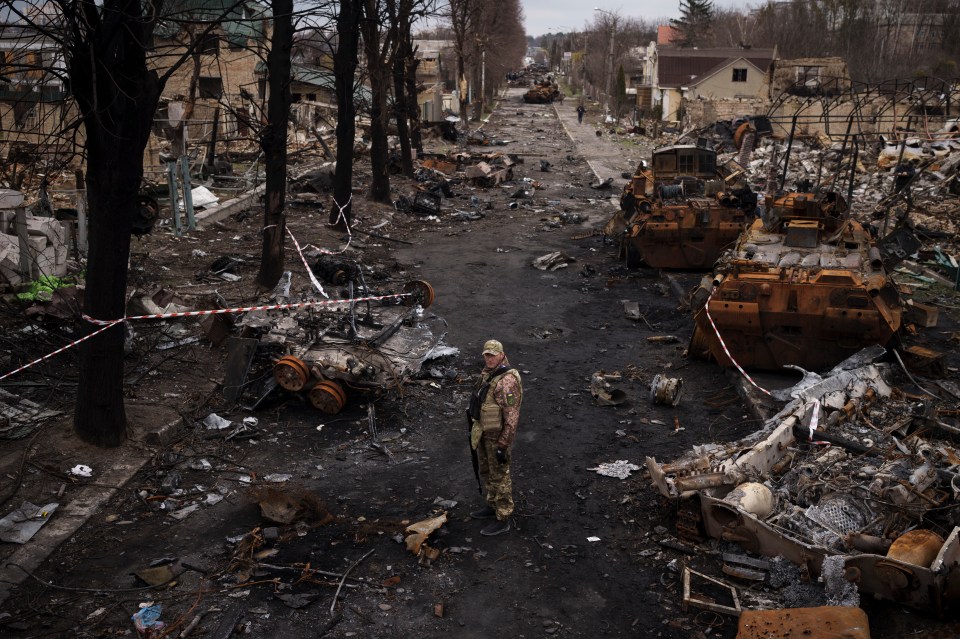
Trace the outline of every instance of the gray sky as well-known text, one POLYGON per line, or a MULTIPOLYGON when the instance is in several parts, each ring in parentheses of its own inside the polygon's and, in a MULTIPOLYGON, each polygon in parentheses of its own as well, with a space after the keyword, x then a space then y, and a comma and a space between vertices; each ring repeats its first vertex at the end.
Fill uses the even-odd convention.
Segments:
MULTIPOLYGON (((528 35, 537 36, 547 33, 567 32, 582 30, 586 24, 594 19, 594 7, 619 14, 625 17, 643 18, 650 21, 660 18, 672 18, 679 17, 679 0, 634 0, 627 2, 616 0, 523 0, 523 7, 525 15, 525 27, 528 35)), ((755 6, 762 4, 762 0, 714 0, 714 7, 727 8, 755 6)))

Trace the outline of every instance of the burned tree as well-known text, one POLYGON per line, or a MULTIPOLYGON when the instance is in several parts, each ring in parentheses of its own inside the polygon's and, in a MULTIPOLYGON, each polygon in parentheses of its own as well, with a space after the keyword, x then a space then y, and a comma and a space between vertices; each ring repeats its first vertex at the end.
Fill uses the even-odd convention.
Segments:
MULTIPOLYGON (((87 191, 90 208, 90 231, 84 314, 94 321, 116 321, 124 316, 127 268, 132 227, 143 171, 143 155, 163 84, 157 72, 148 68, 146 53, 158 7, 133 0, 105 0, 102 4, 89 0, 80 0, 64 7, 64 40, 71 88, 81 113, 86 135, 87 191)), ((80 372, 74 425, 80 438, 99 446, 117 446, 126 438, 126 419, 122 393, 124 332, 121 326, 113 326, 81 345, 80 372)), ((87 329, 90 333, 99 326, 88 320, 87 329)))
POLYGON ((143 175, 143 157, 161 92, 167 79, 190 55, 188 50, 163 75, 150 65, 148 58, 152 35, 164 4, 159 1, 109 0, 76 0, 20 9, 21 5, 6 4, 10 16, 60 45, 64 57, 65 72, 83 128, 87 195, 89 206, 89 239, 84 302, 85 333, 92 336, 80 345, 79 381, 74 418, 75 430, 81 439, 99 446, 117 446, 126 438, 126 419, 123 400, 124 331, 117 324, 124 317, 128 261, 133 223, 139 212, 139 193, 143 175))
POLYGON ((363 0, 363 17, 361 25, 364 52, 367 63, 367 72, 371 89, 370 112, 371 167, 372 175, 370 195, 373 200, 383 203, 390 203, 390 185, 388 167, 388 157, 387 126, 389 119, 388 103, 391 51, 394 47, 397 32, 395 24, 389 24, 385 30, 380 27, 386 21, 380 11, 384 9, 381 0, 363 0))
POLYGON ((337 19, 338 43, 333 57, 334 61, 335 89, 337 98, 338 116, 336 129, 337 151, 337 163, 334 181, 334 207, 330 210, 329 223, 340 226, 350 225, 351 221, 353 166, 353 157, 352 153, 356 132, 355 124, 356 108, 354 102, 354 81, 358 62, 360 19, 362 12, 361 0, 341 0, 337 19))
POLYGON ((284 264, 285 202, 287 159, 286 143, 291 99, 290 85, 291 65, 291 49, 293 41, 293 0, 272 0, 273 30, 270 50, 267 57, 267 81, 269 92, 267 112, 268 122, 261 132, 260 143, 264 154, 266 167, 266 180, 261 264, 256 280, 260 288, 269 289, 276 285, 283 273, 284 264))

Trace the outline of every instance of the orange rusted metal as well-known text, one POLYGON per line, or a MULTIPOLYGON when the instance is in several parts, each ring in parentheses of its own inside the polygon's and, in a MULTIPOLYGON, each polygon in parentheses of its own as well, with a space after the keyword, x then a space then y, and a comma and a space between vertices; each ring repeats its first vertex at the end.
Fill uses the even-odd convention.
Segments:
POLYGON ((821 607, 766 610, 744 610, 739 617, 737 639, 870 639, 868 617, 861 608, 838 606, 825 606, 821 607))
POLYGON ((894 541, 887 552, 887 557, 901 562, 926 568, 930 566, 936 557, 944 543, 943 538, 935 532, 927 529, 916 529, 903 534, 894 541))
POLYGON ((631 267, 643 263, 652 267, 674 269, 709 268, 725 249, 733 244, 755 212, 757 197, 746 184, 738 167, 717 166, 716 151, 705 146, 691 145, 673 145, 654 150, 652 170, 648 170, 642 162, 625 188, 621 198, 622 224, 616 225, 622 228, 621 255, 631 267))
POLYGON ((902 306, 898 291, 875 255, 874 242, 862 225, 846 216, 847 204, 836 192, 819 193, 796 193, 766 198, 764 217, 753 222, 734 247, 717 265, 712 281, 701 286, 700 307, 695 310, 696 329, 690 345, 693 356, 710 356, 724 366, 732 365, 726 350, 742 367, 770 370, 793 364, 812 371, 830 367, 868 345, 885 345, 901 327, 902 306))

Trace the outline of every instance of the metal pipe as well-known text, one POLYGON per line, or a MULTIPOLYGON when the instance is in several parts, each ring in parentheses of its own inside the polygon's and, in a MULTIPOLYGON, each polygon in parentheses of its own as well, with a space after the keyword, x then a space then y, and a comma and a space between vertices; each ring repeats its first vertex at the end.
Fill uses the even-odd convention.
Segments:
POLYGON ((782 192, 783 190, 788 170, 793 141, 797 123, 799 112, 793 115, 791 128, 784 163, 783 173, 779 185, 778 192, 782 192))

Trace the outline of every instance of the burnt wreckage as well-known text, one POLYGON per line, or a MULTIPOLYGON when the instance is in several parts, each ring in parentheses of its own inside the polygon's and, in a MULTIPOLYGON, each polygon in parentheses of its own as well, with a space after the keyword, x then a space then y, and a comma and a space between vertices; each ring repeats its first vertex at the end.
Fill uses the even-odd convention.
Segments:
POLYGON ((832 366, 845 357, 870 344, 886 345, 901 327, 902 307, 899 291, 886 272, 902 252, 884 254, 867 230, 849 215, 847 204, 839 194, 828 191, 819 193, 789 193, 765 198, 764 214, 742 234, 735 246, 719 260, 712 277, 707 277, 693 296, 696 326, 691 341, 691 356, 710 356, 722 365, 759 369, 777 369, 790 364, 817 371, 832 366))
MULTIPOLYGON (((875 345, 840 364, 823 377, 808 373, 797 387, 772 394, 790 402, 758 431, 736 442, 699 445, 678 460, 664 464, 649 456, 646 461, 654 486, 665 496, 681 500, 677 529, 682 538, 700 540, 705 536, 736 543, 751 553, 789 558, 812 580, 822 576, 829 594, 854 584, 859 591, 914 607, 941 613, 960 598, 960 513, 956 499, 960 488, 960 449, 942 435, 959 435, 956 407, 901 391, 896 386, 895 368, 878 362, 885 350, 875 345)), ((954 400, 960 397, 947 381, 938 383, 954 400)))
POLYGON ((226 400, 253 409, 277 388, 303 398, 322 413, 339 414, 352 395, 367 396, 397 389, 418 372, 425 361, 444 355, 445 320, 425 311, 434 301, 433 287, 425 281, 411 281, 404 285, 402 297, 368 300, 363 298, 377 296, 363 283, 362 267, 349 261, 324 259, 314 265, 314 271, 330 283, 347 285, 342 298, 335 304, 311 307, 280 315, 257 311, 248 314, 241 323, 243 327, 242 337, 231 338, 224 390, 226 400))
POLYGON ((685 144, 662 147, 652 153, 652 170, 642 161, 631 180, 625 187, 620 202, 621 211, 608 223, 607 234, 612 236, 619 230, 621 237, 620 255, 631 267, 644 263, 650 267, 674 269, 707 268, 734 242, 754 215, 758 198, 747 184, 743 170, 733 160, 718 166, 716 151, 701 141, 696 144, 685 144))

